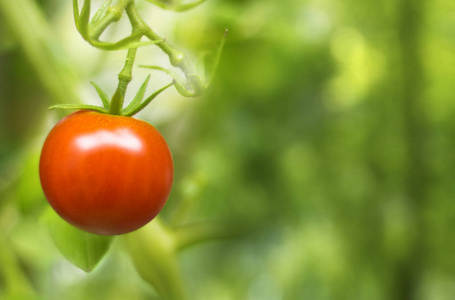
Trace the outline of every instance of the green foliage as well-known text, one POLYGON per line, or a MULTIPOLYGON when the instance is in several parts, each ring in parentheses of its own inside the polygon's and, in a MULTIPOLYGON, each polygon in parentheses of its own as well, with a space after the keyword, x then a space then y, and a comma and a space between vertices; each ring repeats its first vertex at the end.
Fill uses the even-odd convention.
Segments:
MULTIPOLYGON (((56 103, 53 98, 33 95, 58 95, 52 81, 57 63, 47 55, 39 57, 52 69, 39 71, 37 53, 30 52, 16 26, 0 39, 8 41, 0 57, 0 151, 0 288, 0 298, 19 293, 41 295, 46 299, 123 299, 129 296, 135 299, 158 299, 157 290, 145 283, 151 283, 166 291, 171 288, 158 280, 159 274, 177 272, 188 298, 200 300, 247 299, 340 299, 420 299, 445 300, 454 298, 455 263, 453 259, 455 214, 453 180, 455 173, 453 154, 455 131, 452 87, 455 79, 455 59, 452 12, 455 5, 449 0, 425 1, 393 0, 382 2, 352 0, 315 2, 289 0, 237 1, 211 1, 175 19, 144 1, 138 9, 143 16, 153 16, 148 22, 176 23, 175 27, 159 30, 182 49, 192 49, 195 53, 212 52, 224 28, 230 29, 217 74, 202 98, 181 100, 177 94, 167 91, 139 115, 160 129, 172 149, 176 172, 174 188, 157 230, 153 223, 143 230, 121 240, 121 247, 114 247, 91 274, 79 274, 48 248, 26 237, 35 235, 38 225, 36 211, 45 206, 40 197, 24 190, 36 186, 31 160, 22 158, 20 150, 33 140, 39 140, 48 129, 34 124, 45 124, 45 107, 56 103), (197 245, 185 239, 200 239, 199 234, 215 235, 209 231, 216 227, 185 227, 188 221, 206 225, 207 220, 221 220, 224 228, 235 228, 237 238, 197 245), (34 92, 29 94, 14 84, 22 80, 34 92), (29 60, 13 56, 20 48, 29 60), (41 267, 35 264, 36 257, 43 257, 41 267), (47 250, 33 252, 30 245, 47 250), (32 203, 29 209, 22 209, 22 203, 32 203), (37 278, 51 278, 46 283, 37 278), (15 289, 4 289, 12 283, 15 289)), ((100 61, 100 68, 90 78, 74 79, 74 87, 94 79, 108 89, 114 57, 109 54, 100 61)), ((138 57, 138 64, 154 64, 148 58, 160 58, 161 53, 145 52, 145 61, 138 57)), ((159 72, 152 72, 149 85, 164 84, 159 72)), ((50 18, 51 28, 59 28, 59 18, 50 18)), ((171 8, 175 1, 153 1, 171 8)), ((4 17, 7 6, 0 0, 0 12, 4 17)), ((148 74, 138 69, 136 78, 145 78, 148 74)), ((59 102, 72 102, 60 96, 59 102)), ((43 5, 51 6, 50 1, 42 1, 43 5)))
POLYGON ((59 217, 53 209, 49 207, 43 217, 43 221, 46 225, 54 242, 63 255, 72 263, 79 268, 87 272, 91 272, 95 267, 104 256, 108 250, 113 238, 112 236, 101 236, 82 231, 69 224, 59 217))

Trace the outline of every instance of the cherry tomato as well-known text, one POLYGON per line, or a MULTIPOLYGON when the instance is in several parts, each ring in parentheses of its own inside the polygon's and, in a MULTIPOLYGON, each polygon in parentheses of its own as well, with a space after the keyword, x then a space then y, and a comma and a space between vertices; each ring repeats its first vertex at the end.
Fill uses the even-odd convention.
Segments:
POLYGON ((92 233, 104 235, 115 235, 127 233, 136 230, 150 221, 161 211, 169 196, 173 180, 173 163, 171 154, 166 142, 159 132, 151 125, 143 121, 129 117, 111 115, 82 110, 74 113, 61 120, 51 131, 46 139, 42 150, 39 169, 42 188, 49 203, 61 217, 78 228, 92 233))

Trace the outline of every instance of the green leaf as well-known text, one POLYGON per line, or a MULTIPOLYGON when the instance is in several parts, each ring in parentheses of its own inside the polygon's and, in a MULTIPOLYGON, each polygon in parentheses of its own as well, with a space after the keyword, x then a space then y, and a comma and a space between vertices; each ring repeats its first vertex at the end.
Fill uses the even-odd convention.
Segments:
POLYGON ((112 2, 112 0, 106 0, 103 4, 98 10, 93 17, 90 23, 90 26, 97 23, 98 22, 105 16, 112 2))
POLYGON ((90 82, 92 85, 96 90, 98 94, 102 101, 104 109, 105 108, 108 112, 110 105, 110 100, 106 93, 95 83, 94 82, 90 82))
POLYGON ((113 238, 112 236, 104 236, 92 234, 78 229, 65 221, 51 208, 49 207, 43 216, 42 220, 47 227, 54 242, 63 255, 75 266, 87 272, 92 271, 104 256, 108 250, 113 238))
POLYGON ((103 113, 107 113, 107 112, 103 107, 91 105, 79 104, 55 104, 57 105, 50 106, 49 109, 80 109, 97 111, 103 113))
POLYGON ((149 75, 144 82, 138 91, 138 92, 134 98, 124 110, 125 112, 128 111, 132 111, 138 107, 143 99, 148 83, 150 79, 150 75, 149 75))
POLYGON ((126 109, 123 113, 123 115, 128 116, 132 116, 136 114, 146 107, 148 104, 162 92, 171 86, 174 85, 174 82, 171 83, 158 90, 150 96, 148 98, 135 108, 134 108, 130 111, 126 111, 126 109))

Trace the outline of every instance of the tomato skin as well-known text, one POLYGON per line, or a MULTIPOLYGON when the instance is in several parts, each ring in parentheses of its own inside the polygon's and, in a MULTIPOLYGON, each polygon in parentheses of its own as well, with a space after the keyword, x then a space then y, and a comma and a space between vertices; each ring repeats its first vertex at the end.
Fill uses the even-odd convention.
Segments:
POLYGON ((50 132, 44 143, 41 155, 39 169, 42 188, 49 203, 61 217, 78 228, 92 233, 104 235, 115 235, 127 233, 136 230, 151 221, 163 208, 169 196, 173 181, 173 163, 171 154, 166 142, 159 132, 150 124, 130 117, 116 116, 86 110, 76 112, 62 119, 50 132))

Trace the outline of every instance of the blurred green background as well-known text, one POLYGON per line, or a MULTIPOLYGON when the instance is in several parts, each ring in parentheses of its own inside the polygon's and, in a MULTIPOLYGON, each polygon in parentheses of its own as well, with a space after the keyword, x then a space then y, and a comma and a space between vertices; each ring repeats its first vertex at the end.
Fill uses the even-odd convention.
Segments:
MULTIPOLYGON (((164 221, 183 205, 191 207, 187 214, 187 221, 226 220, 243 228, 241 237, 198 245, 180 252, 179 260, 189 299, 237 300, 414 299, 455 300, 455 167, 455 101, 452 89, 455 85, 455 2, 447 0, 386 0, 382 1, 290 0, 210 0, 199 7, 184 14, 164 11, 144 1, 137 1, 144 19, 160 34, 195 58, 205 52, 213 52, 221 39, 224 28, 229 28, 229 35, 217 75, 209 91, 201 98, 183 98, 174 91, 167 91, 138 116, 159 129, 167 140, 174 155, 176 177, 172 194, 162 214, 164 221)), ((59 253, 38 219, 47 206, 39 185, 38 162, 41 145, 48 131, 63 114, 45 109, 51 104, 78 101, 91 104, 98 100, 88 81, 93 80, 110 93, 114 91, 125 56, 125 51, 104 53, 87 45, 77 33, 73 21, 70 1, 48 0, 0 0, 0 299, 67 299, 159 299, 153 289, 141 280, 120 247, 115 244, 96 270, 87 274, 71 265, 59 253)), ((168 66, 167 58, 155 48, 139 49, 138 64, 168 66)), ((150 70, 135 68, 130 95, 138 88, 150 70)), ((157 89, 169 81, 165 74, 153 73, 152 88, 157 89)), ((110 39, 129 31, 122 24, 102 38, 110 39)))

